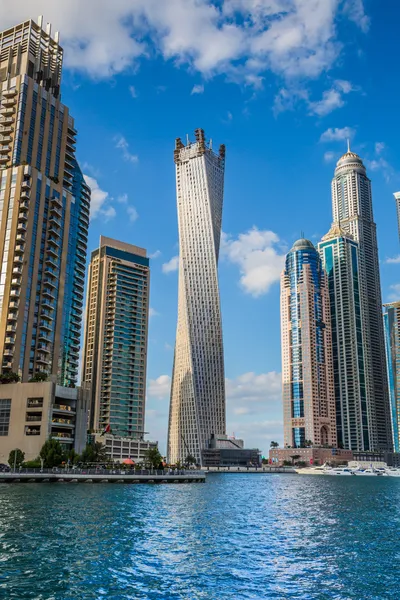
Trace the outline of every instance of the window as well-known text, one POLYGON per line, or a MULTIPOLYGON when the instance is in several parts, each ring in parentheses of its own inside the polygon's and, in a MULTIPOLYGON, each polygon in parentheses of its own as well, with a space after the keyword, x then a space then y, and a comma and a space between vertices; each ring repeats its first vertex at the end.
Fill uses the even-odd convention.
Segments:
POLYGON ((11 407, 11 399, 0 399, 0 436, 7 436, 9 431, 9 427, 11 407))
POLYGON ((42 408, 43 406, 43 398, 41 397, 36 397, 38 398, 32 397, 31 398, 27 398, 27 407, 30 408, 42 408))

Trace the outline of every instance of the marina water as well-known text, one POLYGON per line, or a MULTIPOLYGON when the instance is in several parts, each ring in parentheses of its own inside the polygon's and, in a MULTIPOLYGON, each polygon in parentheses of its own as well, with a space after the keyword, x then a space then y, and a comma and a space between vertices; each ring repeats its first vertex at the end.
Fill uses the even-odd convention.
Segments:
POLYGON ((379 477, 355 478, 244 474, 214 474, 202 485, 20 484, 0 486, 0 598, 46 600, 199 599, 206 600, 235 599, 370 600, 399 598, 400 510, 400 479, 379 477))

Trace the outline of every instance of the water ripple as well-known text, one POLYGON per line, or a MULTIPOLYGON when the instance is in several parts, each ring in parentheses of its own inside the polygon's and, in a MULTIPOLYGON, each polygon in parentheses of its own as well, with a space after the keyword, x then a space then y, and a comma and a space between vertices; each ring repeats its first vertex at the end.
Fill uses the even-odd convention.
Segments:
POLYGON ((0 598, 10 600, 102 600, 159 599, 222 600, 229 599, 258 600, 374 600, 399 599, 397 565, 399 556, 400 482, 395 479, 307 477, 287 475, 229 475, 210 475, 205 485, 126 486, 98 485, 59 486, 54 484, 25 484, 0 486, 0 598))

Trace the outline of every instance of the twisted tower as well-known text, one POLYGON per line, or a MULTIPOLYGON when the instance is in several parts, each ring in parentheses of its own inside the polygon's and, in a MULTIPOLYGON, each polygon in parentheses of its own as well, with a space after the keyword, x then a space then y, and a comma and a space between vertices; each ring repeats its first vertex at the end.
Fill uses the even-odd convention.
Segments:
POLYGON ((168 460, 172 463, 183 461, 190 453, 198 464, 202 464, 202 449, 207 448, 211 434, 225 434, 225 391, 222 329, 217 269, 220 243, 224 182, 225 146, 221 145, 218 154, 213 152, 211 142, 207 145, 203 129, 196 129, 196 141, 185 146, 178 137, 174 153, 176 173, 179 244, 179 272, 178 317, 170 405, 168 441, 168 460))

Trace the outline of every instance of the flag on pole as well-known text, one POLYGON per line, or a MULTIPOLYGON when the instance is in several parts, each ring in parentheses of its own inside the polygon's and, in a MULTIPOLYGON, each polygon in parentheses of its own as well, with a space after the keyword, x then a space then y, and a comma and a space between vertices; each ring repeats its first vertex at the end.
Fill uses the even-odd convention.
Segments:
POLYGON ((109 433, 111 432, 111 428, 109 423, 103 430, 101 434, 101 436, 106 435, 104 434, 109 433))

